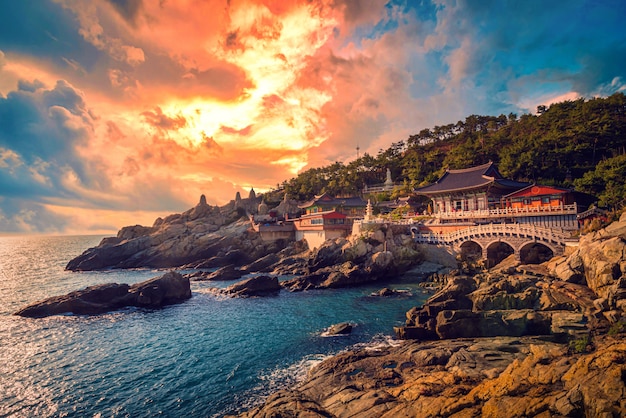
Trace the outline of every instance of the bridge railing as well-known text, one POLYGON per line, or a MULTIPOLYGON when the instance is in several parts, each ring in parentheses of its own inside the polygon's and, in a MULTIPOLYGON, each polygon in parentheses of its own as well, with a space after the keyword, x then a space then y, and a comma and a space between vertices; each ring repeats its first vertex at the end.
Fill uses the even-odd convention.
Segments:
POLYGON ((536 215, 573 215, 577 214, 577 205, 575 203, 570 205, 548 206, 527 207, 519 208, 506 208, 478 210, 464 210, 445 212, 439 212, 434 214, 434 218, 445 219, 460 219, 483 218, 490 218, 513 217, 536 215))
POLYGON ((415 233, 414 238, 417 243, 441 244, 450 245, 460 241, 489 236, 498 236, 525 237, 562 244, 573 239, 571 234, 559 228, 546 228, 525 224, 509 224, 503 223, 495 224, 491 223, 474 226, 447 233, 415 233))

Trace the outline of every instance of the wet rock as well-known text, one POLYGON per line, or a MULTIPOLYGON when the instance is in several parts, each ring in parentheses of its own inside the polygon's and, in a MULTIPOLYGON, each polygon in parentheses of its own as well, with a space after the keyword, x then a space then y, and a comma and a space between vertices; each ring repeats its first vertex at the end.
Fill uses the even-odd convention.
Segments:
POLYGON ((192 280, 201 281, 227 281, 236 280, 242 277, 244 273, 235 266, 231 264, 220 268, 213 272, 209 272, 196 277, 192 280))
POLYGON ((411 292, 407 290, 399 290, 387 288, 386 287, 381 289, 378 291, 374 292, 369 296, 376 297, 404 297, 411 296, 411 292))
POLYGON ((351 333, 353 328, 353 325, 347 322, 343 322, 343 323, 336 324, 329 327, 329 328, 322 334, 326 336, 341 335, 346 335, 351 333))
POLYGON ((278 278, 274 276, 261 275, 252 277, 234 284, 224 289, 212 289, 213 293, 236 297, 247 297, 262 296, 277 295, 281 289, 278 278))
POLYGON ((32 304, 17 311, 15 315, 38 318, 67 313, 82 315, 95 315, 119 309, 128 306, 152 308, 157 308, 167 305, 183 302, 191 297, 189 280, 176 272, 168 272, 162 276, 132 285, 112 283, 93 286, 64 295, 50 298, 32 304))

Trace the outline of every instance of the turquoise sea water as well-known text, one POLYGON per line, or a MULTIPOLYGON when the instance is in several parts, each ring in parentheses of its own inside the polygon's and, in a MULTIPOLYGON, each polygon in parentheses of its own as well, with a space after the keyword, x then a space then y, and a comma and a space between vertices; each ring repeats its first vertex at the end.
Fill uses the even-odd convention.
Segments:
POLYGON ((185 303, 154 311, 131 309, 92 317, 58 316, 42 319, 23 318, 10 315, 24 305, 46 297, 62 294, 94 284, 111 282, 135 283, 163 273, 155 270, 135 270, 75 273, 63 271, 67 261, 100 241, 101 236, 74 236, 70 237, 0 237, 0 416, 135 417, 167 416, 208 417, 232 413, 254 406, 275 390, 293 385, 305 376, 307 369, 325 357, 357 344, 373 344, 390 340, 393 325, 401 324, 408 309, 423 302, 427 296, 415 285, 398 281, 387 287, 412 290, 415 296, 407 299, 369 298, 368 294, 381 288, 382 284, 359 288, 291 293, 284 291, 275 297, 243 299, 218 298, 203 292, 209 286, 228 286, 231 282, 192 282, 192 298, 185 303), (327 326, 345 321, 356 324, 352 334, 346 337, 321 337, 321 333, 327 326))

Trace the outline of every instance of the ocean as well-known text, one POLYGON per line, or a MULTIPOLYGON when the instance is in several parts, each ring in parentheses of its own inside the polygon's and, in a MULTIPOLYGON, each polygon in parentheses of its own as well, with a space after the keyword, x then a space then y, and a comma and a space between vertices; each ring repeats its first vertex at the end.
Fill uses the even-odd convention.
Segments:
POLYGON ((164 273, 156 270, 112 270, 96 272, 70 272, 64 270, 66 263, 86 249, 98 244, 103 236, 0 236, 0 416, 37 417, 216 417, 254 407, 275 390, 292 386, 305 377, 308 369, 326 357, 355 346, 392 343, 393 326, 403 324, 406 310, 423 303, 428 296, 417 285, 401 281, 349 289, 321 290, 292 293, 285 291, 274 297, 240 299, 222 298, 206 293, 207 287, 226 287, 233 282, 192 282, 192 298, 184 303, 157 310, 129 309, 91 317, 67 315, 38 319, 23 318, 12 315, 19 308, 35 301, 101 283, 135 283, 164 273), (350 336, 322 337, 322 332, 330 325, 345 321, 356 324, 350 336), (407 298, 371 298, 369 294, 384 287, 410 290, 414 296, 407 298))

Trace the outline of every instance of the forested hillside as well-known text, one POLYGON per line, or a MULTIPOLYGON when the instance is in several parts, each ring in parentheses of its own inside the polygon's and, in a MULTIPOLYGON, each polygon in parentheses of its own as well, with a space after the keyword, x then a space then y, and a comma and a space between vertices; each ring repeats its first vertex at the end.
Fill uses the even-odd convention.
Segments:
POLYGON ((537 115, 525 114, 520 117, 514 114, 495 116, 470 115, 463 121, 424 130, 379 152, 376 157, 366 154, 347 164, 337 162, 326 167, 310 169, 283 183, 281 188, 294 198, 304 200, 325 191, 335 195, 358 195, 365 186, 384 182, 387 167, 391 170, 393 180, 404 185, 394 194, 407 195, 416 187, 435 181, 447 168, 458 169, 494 161, 504 176, 512 179, 573 188, 597 196, 601 205, 616 208, 626 205, 626 96, 621 92, 606 98, 582 99, 538 107, 537 115))

